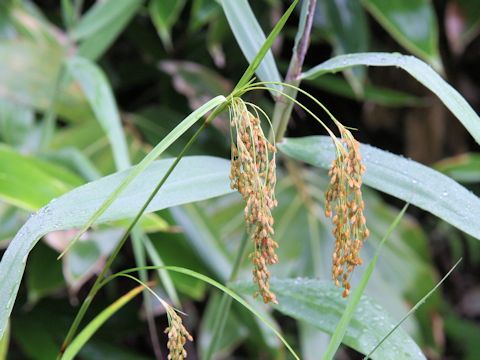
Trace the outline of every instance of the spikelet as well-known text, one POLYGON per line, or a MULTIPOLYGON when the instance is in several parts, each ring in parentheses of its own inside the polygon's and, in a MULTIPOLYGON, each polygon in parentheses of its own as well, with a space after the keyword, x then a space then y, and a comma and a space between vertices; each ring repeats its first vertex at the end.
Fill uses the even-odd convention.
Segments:
POLYGON ((184 360, 187 356, 187 352, 184 347, 187 341, 193 341, 192 337, 183 325, 181 317, 177 314, 175 310, 168 306, 166 309, 169 322, 169 326, 165 329, 165 333, 167 333, 168 338, 167 347, 169 351, 168 360, 184 360))
POLYGON ((271 302, 277 303, 276 296, 270 289, 270 273, 267 266, 279 262, 275 250, 279 246, 273 239, 274 232, 273 227, 274 220, 270 212, 277 204, 274 194, 274 189, 276 181, 275 164, 275 146, 268 142, 262 130, 258 116, 253 115, 242 100, 237 98, 233 100, 230 110, 230 123, 232 134, 231 155, 232 153, 230 177, 232 189, 237 189, 247 203, 244 212, 248 232, 254 244, 254 251, 249 255, 254 267, 252 272, 254 281, 258 286, 258 293, 265 303, 271 302))
POLYGON ((359 149, 359 144, 348 130, 340 125, 341 141, 334 139, 337 155, 333 161, 329 170, 330 182, 326 195, 325 216, 331 217, 334 225, 333 234, 335 238, 335 246, 332 258, 332 277, 337 287, 341 284, 344 289, 342 297, 347 297, 350 290, 350 278, 354 268, 362 263, 359 253, 364 241, 369 235, 369 231, 366 226, 366 220, 363 213, 364 209, 364 203, 361 190, 362 178, 365 168, 361 161, 361 155, 359 149))

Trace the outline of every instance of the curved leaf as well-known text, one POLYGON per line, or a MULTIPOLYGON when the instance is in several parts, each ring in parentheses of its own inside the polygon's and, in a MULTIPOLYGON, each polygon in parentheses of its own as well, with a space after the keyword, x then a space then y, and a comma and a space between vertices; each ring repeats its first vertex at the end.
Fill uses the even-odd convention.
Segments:
POLYGON ((94 63, 86 59, 79 57, 74 57, 66 60, 66 67, 80 85, 92 108, 97 119, 103 128, 108 137, 113 149, 113 154, 117 168, 121 170, 128 168, 130 164, 127 145, 123 130, 121 126, 121 122, 116 103, 107 79, 102 70, 94 63))
POLYGON ((90 37, 110 26, 120 17, 125 13, 128 13, 130 8, 141 5, 142 0, 124 0, 122 1, 108 0, 106 1, 98 2, 93 6, 89 10, 80 20, 72 30, 71 35, 74 40, 81 40, 90 37))
MULTIPOLYGON (((4 332, 7 320, 11 312, 24 270, 28 255, 40 238, 48 232, 82 226, 110 195, 111 190, 116 188, 135 171, 134 167, 128 170, 111 175, 77 188, 50 203, 30 218, 17 234, 8 247, 0 263, 0 338, 4 332)), ((147 208, 147 213, 178 205, 206 199, 231 192, 228 175, 229 171, 229 161, 223 159, 205 156, 194 156, 183 158, 168 179, 165 184, 147 208)), ((113 203, 95 222, 100 223, 127 218, 135 216, 155 187, 158 179, 166 173, 174 159, 158 160, 140 174, 116 199, 113 203)))
POLYGON ((412 56, 407 56, 396 53, 358 53, 353 54, 338 56, 318 65, 302 74, 302 79, 313 79, 325 73, 337 72, 350 67, 362 65, 373 66, 394 66, 399 67, 406 71, 435 94, 459 120, 470 133, 476 141, 480 144, 480 118, 464 98, 427 64, 412 56))
POLYGON ((441 63, 438 46, 438 31, 436 15, 431 1, 427 0, 393 0, 389 1, 375 0, 362 0, 363 4, 377 20, 392 36, 399 43, 414 54, 428 61, 437 69, 441 69, 441 63))
MULTIPOLYGON (((455 226, 459 229, 480 240, 480 224, 477 220, 480 216, 480 199, 471 192, 450 178, 428 167, 416 162, 362 143, 360 149, 363 156, 363 161, 367 169, 364 175, 364 184, 405 201, 428 211, 455 226)), ((334 146, 330 137, 326 136, 311 136, 297 139, 286 139, 279 147, 281 151, 289 156, 316 166, 328 169, 335 155, 334 146)))
MULTIPOLYGON (((347 300, 341 297, 341 291, 330 282, 304 278, 296 279, 271 279, 271 289, 276 294, 279 304, 272 306, 282 313, 307 323, 329 334, 333 333, 346 307, 347 300)), ((395 324, 381 307, 366 296, 362 296, 359 304, 343 339, 344 343, 362 353, 368 353, 395 324)), ((373 359, 392 360, 408 358, 413 359, 426 359, 416 344, 400 327, 372 356, 373 359)), ((247 282, 237 282, 232 285, 234 289, 242 294, 248 295, 255 291, 254 286, 250 281, 247 282)))
POLYGON ((92 320, 78 335, 66 350, 61 360, 69 360, 74 359, 80 350, 101 326, 120 309, 136 296, 144 290, 144 286, 140 285, 126 293, 105 309, 92 320))
POLYGON ((49 162, 30 157, 23 156, 14 150, 4 145, 0 145, 0 199, 6 202, 27 210, 36 210, 47 203, 53 198, 61 195, 66 192, 83 183, 82 179, 66 169, 49 162))
MULTIPOLYGON (((232 31, 241 49, 250 64, 254 64, 258 58, 258 54, 267 40, 247 0, 222 0, 221 4, 232 31)), ((281 82, 281 77, 270 48, 276 35, 272 38, 269 36, 270 43, 260 58, 261 62, 255 70, 262 81, 270 81, 281 82)), ((252 72, 245 81, 248 81, 253 74, 252 72)), ((239 83, 238 87, 244 85, 239 83)), ((278 25, 282 22, 279 21, 278 25)))

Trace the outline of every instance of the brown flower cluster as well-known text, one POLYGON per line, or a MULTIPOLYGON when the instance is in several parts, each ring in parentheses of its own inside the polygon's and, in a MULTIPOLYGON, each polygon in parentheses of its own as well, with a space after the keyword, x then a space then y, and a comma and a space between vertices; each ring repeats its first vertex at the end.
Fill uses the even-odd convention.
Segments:
POLYGON ((332 218, 334 226, 335 246, 332 258, 332 277, 337 287, 341 283, 344 289, 343 297, 347 297, 350 289, 350 276, 356 266, 362 263, 359 253, 364 241, 369 235, 369 231, 366 226, 366 220, 363 213, 364 209, 364 203, 361 190, 362 178, 365 168, 361 161, 361 156, 358 143, 347 129, 340 127, 341 135, 341 141, 335 139, 337 154, 331 165, 329 172, 330 182, 326 195, 325 215, 332 218))
POLYGON ((277 204, 274 194, 274 189, 276 181, 275 164, 275 146, 268 142, 262 130, 259 117, 249 112, 246 105, 239 98, 232 103, 231 110, 232 148, 232 156, 230 177, 232 189, 237 189, 246 202, 245 217, 248 231, 254 243, 254 251, 249 255, 254 267, 253 272, 253 280, 257 283, 260 295, 265 303, 271 302, 277 303, 275 294, 271 291, 269 282, 270 274, 267 266, 279 262, 275 250, 279 246, 272 238, 274 233, 273 226, 274 220, 270 212, 277 204))
POLYGON ((181 317, 171 308, 167 308, 167 313, 169 320, 169 326, 165 329, 165 333, 167 333, 168 338, 167 347, 169 350, 168 360, 184 360, 187 356, 187 352, 184 347, 187 340, 193 341, 192 337, 183 325, 181 317))

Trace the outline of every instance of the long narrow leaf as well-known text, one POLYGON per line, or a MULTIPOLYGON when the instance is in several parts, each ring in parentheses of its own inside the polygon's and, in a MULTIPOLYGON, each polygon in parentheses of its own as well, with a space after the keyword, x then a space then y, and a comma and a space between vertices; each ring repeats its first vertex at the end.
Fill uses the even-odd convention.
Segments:
MULTIPOLYGON (((221 2, 223 9, 232 31, 242 51, 250 64, 256 64, 257 68, 252 70, 247 80, 252 76, 255 70, 262 81, 272 81, 281 82, 281 77, 270 48, 273 42, 274 38, 270 39, 268 43, 264 34, 247 0, 222 0, 221 2)), ((280 21, 272 32, 279 26, 280 21)), ((279 30, 284 26, 281 24, 279 30)))
POLYGON ((77 354, 86 343, 101 326, 119 310, 136 296, 144 290, 144 285, 139 285, 121 297, 105 309, 98 315, 83 329, 69 346, 62 357, 62 360, 69 360, 74 359, 77 354))
POLYGON ((318 65, 302 74, 302 79, 313 79, 325 73, 337 72, 355 66, 365 65, 368 66, 393 66, 401 68, 406 71, 435 94, 459 120, 470 133, 476 141, 480 144, 480 118, 463 97, 427 64, 413 56, 407 56, 396 53, 360 53, 338 56, 318 65))
POLYGON ((171 131, 168 135, 164 137, 162 141, 156 145, 142 161, 134 167, 127 177, 116 187, 104 201, 85 223, 78 234, 72 241, 73 244, 81 235, 90 228, 93 224, 105 211, 114 201, 123 190, 141 173, 176 140, 207 113, 221 104, 226 100, 224 96, 217 96, 206 103, 192 113, 171 131))
MULTIPOLYGON (((297 320, 304 322, 328 334, 332 334, 347 305, 347 300, 343 298, 339 289, 330 281, 324 281, 308 278, 284 279, 271 279, 271 289, 277 295, 278 305, 273 305, 274 309, 297 320)), ((395 323, 381 306, 367 296, 362 296, 359 305, 345 336, 344 343, 359 352, 366 353, 381 340, 385 333, 393 327, 395 323)), ((421 360, 425 359, 420 350, 411 337, 400 328, 388 341, 388 345, 381 348, 374 358, 380 360, 393 360, 404 359, 421 360)), ((247 296, 255 291, 255 287, 250 280, 231 284, 234 290, 247 296)))
MULTIPOLYGON (((258 318, 275 333, 275 334, 283 343, 294 357, 295 359, 300 360, 298 356, 286 340, 275 327, 268 320, 237 294, 235 292, 216 281, 202 274, 189 269, 173 266, 157 267, 159 266, 147 266, 142 269, 156 269, 161 268, 170 271, 172 271, 190 276, 205 282, 215 287, 228 295, 238 302, 258 318)), ((105 284, 116 277, 139 270, 139 268, 134 268, 113 275, 107 278, 104 282, 105 284)))
MULTIPOLYGON (((271 47, 274 41, 282 29, 298 2, 298 0, 295 0, 279 20, 261 47, 258 47, 258 51, 255 56, 250 62, 249 66, 237 84, 235 89, 238 89, 244 86, 250 80, 261 64, 262 61, 271 47)), ((221 2, 223 4, 226 2, 231 3, 235 3, 235 0, 225 0, 221 2)), ((270 81, 272 80, 262 79, 265 81, 270 81)))
POLYGON ((74 57, 67 60, 66 65, 69 72, 80 85, 92 108, 97 119, 105 131, 113 149, 113 154, 117 169, 124 170, 130 166, 128 150, 124 133, 121 126, 121 122, 115 100, 107 79, 102 70, 94 63, 86 59, 79 57, 74 57))
MULTIPOLYGON (((434 214, 475 238, 480 239, 480 224, 477 220, 480 216, 480 199, 471 192, 450 178, 428 167, 416 162, 362 143, 360 149, 363 156, 363 160, 367 170, 364 175, 364 183, 369 186, 410 203, 434 214)), ((302 138, 286 139, 279 147, 282 152, 289 156, 316 166, 328 169, 335 155, 335 150, 330 137, 326 136, 311 136, 302 138)))
POLYGON ((401 324, 405 322, 420 306, 426 302, 426 301, 441 285, 450 275, 460 263, 463 260, 460 258, 441 280, 437 283, 435 287, 430 290, 423 298, 419 300, 401 320, 385 335, 382 339, 363 359, 366 360, 371 357, 374 352, 398 329, 401 324))
POLYGON ((71 36, 76 40, 81 40, 93 35, 116 21, 119 16, 128 11, 132 5, 141 4, 142 0, 124 0, 120 1, 116 0, 105 0, 107 1, 98 2, 85 14, 71 32, 71 36))
MULTIPOLYGON (((3 256, 0 266, 0 338, 3 334, 9 316, 13 307, 29 253, 41 237, 49 232, 73 228, 81 226, 87 222, 97 210, 110 196, 111 189, 117 189, 128 179, 132 179, 132 175, 139 170, 136 166, 128 170, 108 176, 75 189, 52 202, 30 217, 26 224, 22 227, 10 244, 3 256)), ((232 192, 229 186, 229 161, 222 159, 204 156, 184 157, 166 182, 164 186, 147 208, 147 213, 170 207, 201 200, 232 192)), ((141 173, 116 199, 111 206, 100 216, 95 218, 96 223, 100 223, 134 217, 156 186, 158 179, 163 177, 173 162, 173 158, 157 161, 141 173)))

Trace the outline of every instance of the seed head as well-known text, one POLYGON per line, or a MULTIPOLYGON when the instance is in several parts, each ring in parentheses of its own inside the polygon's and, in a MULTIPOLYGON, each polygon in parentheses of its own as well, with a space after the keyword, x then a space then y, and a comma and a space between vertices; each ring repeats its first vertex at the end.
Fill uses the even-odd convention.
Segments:
POLYGON ((254 251, 249 255, 254 267, 252 271, 254 281, 258 286, 258 292, 266 303, 270 302, 277 303, 275 295, 271 292, 269 283, 270 273, 266 266, 279 262, 275 250, 279 246, 273 239, 274 232, 273 227, 274 220, 270 212, 277 204, 274 193, 274 189, 276 182, 275 146, 267 141, 260 125, 260 119, 249 111, 245 103, 239 99, 234 99, 230 111, 230 122, 232 134, 231 159, 231 167, 230 176, 232 189, 237 189, 247 203, 244 212, 248 232, 254 244, 254 251))
POLYGON ((325 216, 331 217, 334 225, 333 234, 335 238, 335 245, 332 257, 332 277, 337 287, 341 284, 344 289, 342 297, 348 297, 350 289, 350 276, 356 266, 362 263, 359 253, 364 241, 369 235, 364 214, 364 204, 361 190, 362 178, 365 168, 361 161, 361 156, 359 148, 359 144, 348 130, 340 126, 341 140, 334 139, 337 156, 333 161, 329 171, 330 183, 326 193, 325 216))
POLYGON ((169 350, 168 360, 184 360, 187 356, 187 352, 184 347, 187 340, 189 341, 193 341, 193 337, 189 333, 183 325, 181 317, 177 314, 175 310, 168 306, 167 310, 167 314, 169 321, 169 326, 165 329, 165 333, 167 333, 168 338, 167 347, 169 350))

